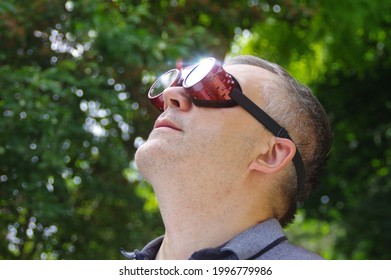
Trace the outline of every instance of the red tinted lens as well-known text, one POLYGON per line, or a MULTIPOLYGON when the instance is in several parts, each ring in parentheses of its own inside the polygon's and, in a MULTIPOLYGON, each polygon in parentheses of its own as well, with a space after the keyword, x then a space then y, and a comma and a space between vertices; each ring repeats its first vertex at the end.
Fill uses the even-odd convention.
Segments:
POLYGON ((165 89, 176 84, 180 78, 180 71, 177 69, 173 69, 168 71, 158 78, 151 87, 148 93, 148 96, 153 105, 159 109, 161 111, 165 110, 164 109, 164 103, 163 96, 162 94, 165 89))
POLYGON ((151 87, 148 93, 149 98, 153 98, 159 95, 167 88, 171 86, 176 83, 180 76, 180 71, 176 69, 173 69, 168 71, 158 78, 151 87))
MULTIPOLYGON (((193 69, 184 80, 183 85, 187 92, 194 100, 213 101, 220 101, 232 100, 228 95, 232 90, 234 86, 234 83, 231 77, 223 68, 221 62, 220 62, 213 58, 209 58, 204 60, 193 69)), ((209 106, 213 106, 210 103, 209 106)))
POLYGON ((200 63, 193 69, 192 70, 185 79, 183 83, 184 87, 187 88, 191 87, 202 81, 211 71, 215 65, 216 64, 216 60, 212 58, 210 58, 205 60, 200 63))

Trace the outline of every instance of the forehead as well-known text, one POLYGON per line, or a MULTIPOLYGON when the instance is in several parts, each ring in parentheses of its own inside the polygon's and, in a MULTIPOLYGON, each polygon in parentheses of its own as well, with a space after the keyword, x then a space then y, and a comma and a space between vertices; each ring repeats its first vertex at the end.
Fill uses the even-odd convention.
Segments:
POLYGON ((229 73, 234 76, 239 83, 242 89, 243 93, 259 105, 264 104, 264 95, 270 90, 274 91, 278 89, 278 83, 281 82, 280 78, 275 74, 263 68, 251 65, 239 64, 235 64, 233 65, 224 65, 224 69, 229 73))

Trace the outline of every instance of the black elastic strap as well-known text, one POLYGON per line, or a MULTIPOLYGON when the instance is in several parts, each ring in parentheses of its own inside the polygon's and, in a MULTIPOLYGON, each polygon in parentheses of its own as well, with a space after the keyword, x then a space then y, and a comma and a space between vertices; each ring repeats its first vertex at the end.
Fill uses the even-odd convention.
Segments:
POLYGON ((283 242, 287 240, 288 239, 284 236, 281 237, 275 240, 267 246, 251 257, 246 260, 253 260, 257 258, 265 253, 274 247, 283 242))
MULTIPOLYGON (((229 95, 233 99, 261 123, 265 126, 265 128, 272 132, 276 137, 285 138, 292 140, 287 131, 275 121, 264 111, 238 89, 234 88, 229 95)), ((296 170, 298 184, 297 197, 300 197, 301 192, 304 188, 304 183, 305 173, 304 164, 301 156, 297 147, 296 148, 296 152, 292 160, 296 170)))
POLYGON ((240 91, 234 88, 229 95, 233 99, 245 109, 252 115, 277 137, 286 138, 290 138, 287 131, 275 121, 264 111, 245 95, 240 91))

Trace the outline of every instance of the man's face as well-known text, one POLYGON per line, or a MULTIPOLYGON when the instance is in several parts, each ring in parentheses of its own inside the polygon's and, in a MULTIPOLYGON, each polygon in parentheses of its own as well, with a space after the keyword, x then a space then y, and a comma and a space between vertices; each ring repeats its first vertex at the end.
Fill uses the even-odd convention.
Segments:
MULTIPOLYGON (((136 153, 136 162, 144 178, 154 185, 159 183, 197 181, 200 185, 209 180, 227 186, 239 176, 244 176, 251 161, 255 159, 260 150, 266 145, 271 134, 247 112, 239 106, 228 108, 212 108, 198 107, 192 104, 191 100, 182 87, 170 87, 164 93, 166 108, 156 121, 154 128, 145 144, 140 147, 136 153)), ((273 74, 261 68, 248 65, 231 65, 223 68, 237 79, 242 88, 243 92, 259 106, 263 107, 262 95, 265 85, 273 83, 273 74)))

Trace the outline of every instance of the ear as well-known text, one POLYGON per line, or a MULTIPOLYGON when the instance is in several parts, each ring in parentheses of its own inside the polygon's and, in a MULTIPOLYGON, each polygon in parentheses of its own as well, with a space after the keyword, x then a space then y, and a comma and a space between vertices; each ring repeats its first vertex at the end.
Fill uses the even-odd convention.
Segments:
POLYGON ((256 159, 251 162, 249 166, 249 170, 262 172, 265 173, 275 173, 285 168, 292 160, 296 152, 296 147, 294 143, 290 139, 275 137, 275 141, 270 146, 269 150, 259 155, 256 159))

